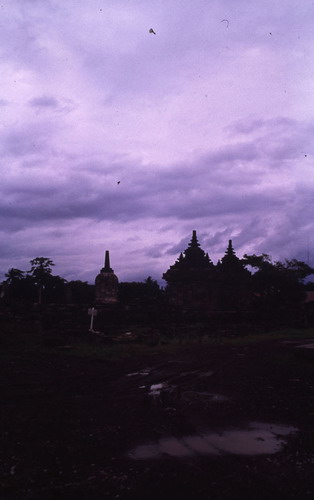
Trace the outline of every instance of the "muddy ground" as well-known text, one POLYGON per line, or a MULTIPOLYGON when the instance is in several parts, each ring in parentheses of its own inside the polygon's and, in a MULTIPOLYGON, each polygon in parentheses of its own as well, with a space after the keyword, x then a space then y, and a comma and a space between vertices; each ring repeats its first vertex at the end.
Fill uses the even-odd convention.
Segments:
POLYGON ((196 344, 152 346, 130 349, 127 357, 119 355, 110 360, 79 356, 76 348, 45 347, 39 338, 30 348, 24 338, 21 344, 2 340, 1 369, 1 480, 2 498, 47 500, 54 499, 181 499, 267 499, 314 498, 314 359, 309 351, 296 350, 294 343, 277 340, 235 345, 196 344), (260 427, 258 423, 267 424, 266 434, 260 427))

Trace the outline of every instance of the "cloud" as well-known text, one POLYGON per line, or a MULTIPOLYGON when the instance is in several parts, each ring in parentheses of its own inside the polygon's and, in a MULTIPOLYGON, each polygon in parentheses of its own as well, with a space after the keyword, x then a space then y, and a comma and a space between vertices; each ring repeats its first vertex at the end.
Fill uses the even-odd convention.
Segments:
POLYGON ((43 96, 35 98, 34 98, 29 101, 29 105, 32 107, 42 107, 47 108, 45 107, 51 108, 49 107, 54 108, 58 107, 58 101, 52 96, 43 96))
POLYGON ((44 147, 44 142, 45 140, 42 134, 37 136, 36 133, 32 134, 26 129, 24 130, 19 130, 13 131, 8 134, 4 135, 3 141, 2 152, 4 156, 24 157, 27 155, 31 155, 38 152, 39 150, 43 151, 44 147))
POLYGON ((265 124, 265 120, 258 118, 260 119, 250 117, 246 117, 245 119, 238 120, 234 122, 226 127, 226 131, 230 133, 230 135, 242 134, 246 135, 261 129, 265 124))
POLYGON ((183 238, 178 242, 174 245, 173 245, 165 251, 165 254, 168 255, 175 255, 179 254, 185 250, 188 246, 189 241, 191 240, 191 236, 189 235, 183 238))
MULTIPOLYGON (((53 164, 16 169, 4 176, 4 194, 1 200, 1 207, 7 221, 19 218, 24 223, 41 220, 54 221, 81 218, 88 218, 96 220, 107 220, 126 221, 154 217, 166 220, 170 217, 179 220, 203 219, 207 217, 219 217, 234 213, 241 214, 251 211, 276 210, 291 195, 278 187, 262 189, 263 176, 260 172, 257 176, 250 168, 244 183, 245 168, 240 178, 238 170, 230 180, 228 168, 236 170, 236 163, 239 155, 227 155, 224 161, 231 164, 218 173, 215 159, 218 155, 214 153, 205 158, 196 158, 194 164, 187 166, 179 164, 162 169, 158 172, 146 170, 143 166, 137 167, 131 160, 113 169, 112 165, 100 164, 97 170, 82 168, 76 169, 75 159, 71 169, 61 167, 54 169, 53 164), (241 185, 241 189, 235 190, 237 182, 241 185), (122 181, 117 185, 117 179, 122 181)), ((28 154, 30 149, 23 150, 24 143, 20 140, 14 143, 20 154, 28 154)))
MULTIPOLYGON (((130 158, 118 163, 94 160, 89 164, 78 162, 75 157, 70 164, 67 156, 53 158, 45 165, 25 165, 8 171, 3 178, 3 193, 1 204, 6 217, 19 218, 25 221, 85 218, 126 221, 139 218, 157 217, 165 220, 169 217, 184 220, 203 219, 207 217, 222 217, 227 215, 275 211, 286 205, 293 195, 293 183, 287 181, 287 186, 279 186, 282 182, 273 168, 273 163, 279 160, 277 151, 282 151, 280 169, 292 169, 289 160, 297 155, 295 143, 288 155, 285 149, 286 136, 278 136, 276 155, 270 145, 262 157, 260 152, 262 139, 258 136, 252 144, 243 143, 233 144, 205 154, 186 165, 178 163, 167 167, 150 169, 142 165, 136 165, 130 158), (54 167, 54 161, 59 161, 59 167, 54 167)), ((10 135, 5 144, 7 153, 24 157, 33 153, 33 143, 28 141, 26 131, 21 131, 10 135)), ((48 132, 38 136, 36 149, 43 150, 48 147, 48 132)))
POLYGON ((301 254, 304 238, 313 231, 312 212, 314 134, 312 86, 314 36, 311 22, 313 6, 306 0, 301 10, 290 0, 284 5, 268 1, 255 5, 243 0, 233 3, 228 0, 184 2, 108 0, 100 6, 94 2, 13 0, 3 3, 0 35, 1 49, 0 69, 2 77, 0 96, 2 134, 0 164, 1 173, 0 200, 1 231, 5 245, 0 268, 18 267, 37 255, 47 255, 55 259, 59 274, 93 280, 100 267, 104 248, 112 250, 113 266, 121 277, 161 275, 188 243, 193 229, 197 230, 201 243, 214 261, 223 255, 229 239, 233 239, 237 252, 268 252, 275 256, 301 254), (228 29, 220 21, 228 18, 228 29), (157 36, 148 33, 152 26, 157 36))

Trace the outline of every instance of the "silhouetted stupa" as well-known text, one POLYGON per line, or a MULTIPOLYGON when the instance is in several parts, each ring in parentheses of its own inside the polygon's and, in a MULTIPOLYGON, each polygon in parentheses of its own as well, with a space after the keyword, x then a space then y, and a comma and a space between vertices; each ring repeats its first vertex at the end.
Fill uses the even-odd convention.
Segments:
POLYGON ((95 298, 96 304, 107 304, 114 303, 118 302, 118 285, 119 281, 113 270, 110 266, 110 259, 109 252, 110 251, 106 250, 105 255, 105 265, 97 276, 95 280, 95 298))

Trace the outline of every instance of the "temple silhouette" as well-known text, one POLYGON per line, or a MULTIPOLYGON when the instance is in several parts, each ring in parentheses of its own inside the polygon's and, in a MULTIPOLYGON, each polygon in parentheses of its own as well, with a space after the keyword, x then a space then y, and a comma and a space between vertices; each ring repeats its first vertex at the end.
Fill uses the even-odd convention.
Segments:
MULTIPOLYGON (((252 273, 247 268, 249 264, 247 256, 242 259, 236 255, 231 238, 228 242, 224 255, 215 265, 209 255, 202 249, 198 240, 196 230, 193 230, 191 239, 186 249, 179 254, 176 260, 162 275, 166 283, 165 289, 160 288, 157 282, 149 278, 142 283, 119 283, 118 279, 110 265, 109 250, 106 251, 105 264, 95 279, 95 305, 98 311, 98 321, 100 325, 102 315, 104 326, 110 320, 118 322, 124 320, 129 324, 158 324, 164 322, 180 324, 197 324, 204 321, 215 329, 223 329, 224 325, 257 323, 270 325, 297 322, 301 323, 312 322, 314 317, 313 302, 301 281, 300 274, 309 275, 312 269, 297 260, 287 264, 264 262, 262 268, 252 273), (293 266, 297 266, 297 272, 293 266)), ((264 256, 251 256, 260 261, 264 256)))
MULTIPOLYGON (((197 238, 196 230, 193 230, 191 240, 188 246, 179 256, 173 265, 161 276, 166 282, 165 298, 169 306, 182 311, 197 311, 202 312, 236 310, 236 311, 248 309, 251 299, 248 283, 250 274, 245 268, 243 262, 237 257, 230 239, 224 256, 215 266, 208 254, 201 248, 197 238)), ((105 306, 111 304, 117 304, 118 300, 119 281, 110 265, 109 251, 105 251, 105 265, 95 279, 95 303, 99 306, 105 306)))
POLYGON ((117 331, 123 327, 129 332, 140 326, 154 330, 162 330, 169 336, 174 335, 173 328, 189 326, 198 328, 202 325, 210 326, 212 332, 233 328, 252 328, 248 325, 263 325, 272 329, 276 325, 305 325, 314 323, 314 282, 303 282, 309 276, 314 275, 314 269, 304 262, 293 259, 273 263, 268 255, 245 255, 242 259, 237 256, 230 238, 222 258, 215 264, 200 245, 195 229, 187 246, 163 274, 166 286, 162 287, 150 276, 142 282, 120 282, 111 266, 109 250, 105 251, 104 265, 96 276, 94 285, 76 280, 68 282, 59 276, 52 275, 50 271, 45 273, 43 283, 43 302, 38 304, 38 282, 29 273, 13 268, 7 273, 7 279, 0 286, 0 313, 14 316, 29 317, 39 314, 40 328, 56 329, 60 327, 64 331, 85 331, 86 316, 97 317, 94 328, 100 332, 117 331))
POLYGON ((169 303, 184 310, 212 311, 223 310, 239 310, 248 308, 250 300, 250 296, 248 288, 248 279, 250 274, 245 268, 241 260, 237 257, 232 245, 232 240, 230 240, 224 256, 215 266, 206 252, 200 247, 195 230, 193 230, 192 237, 187 249, 181 253, 175 263, 163 274, 163 278, 167 283, 166 292, 168 297, 169 303))
POLYGON ((109 252, 110 251, 106 250, 105 255, 105 261, 104 266, 96 277, 95 282, 95 301, 98 305, 118 303, 118 287, 119 281, 113 270, 110 266, 110 257, 109 252))

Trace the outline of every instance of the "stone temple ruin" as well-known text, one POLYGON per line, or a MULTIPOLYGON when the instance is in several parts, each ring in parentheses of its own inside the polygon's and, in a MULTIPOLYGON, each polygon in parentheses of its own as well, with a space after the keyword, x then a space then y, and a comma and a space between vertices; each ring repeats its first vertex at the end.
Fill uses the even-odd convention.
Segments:
POLYGON ((110 304, 114 304, 118 302, 118 285, 119 281, 113 270, 110 266, 110 259, 109 252, 110 251, 106 250, 105 255, 105 261, 104 266, 96 277, 95 282, 95 300, 96 304, 101 305, 110 304))
MULTIPOLYGON (((166 294, 169 305, 182 310, 207 311, 242 310, 247 309, 251 299, 249 292, 248 281, 250 274, 245 268, 243 262, 237 257, 230 240, 224 256, 215 266, 206 252, 201 248, 194 229, 192 238, 186 250, 181 253, 176 261, 162 276, 167 283, 166 294)), ((118 279, 110 265, 109 250, 105 254, 105 264, 95 279, 95 301, 97 306, 104 306, 110 304, 118 304, 118 279)))
POLYGON ((215 266, 212 262, 207 253, 202 250, 197 239, 196 231, 194 229, 188 248, 182 253, 179 256, 175 263, 163 274, 163 278, 167 283, 166 289, 169 301, 173 305, 181 308, 185 310, 205 310, 209 311, 226 310, 241 310, 246 309, 250 301, 250 296, 248 290, 248 281, 250 273, 245 268, 241 260, 237 257, 232 245, 232 240, 230 240, 224 256, 215 266))

